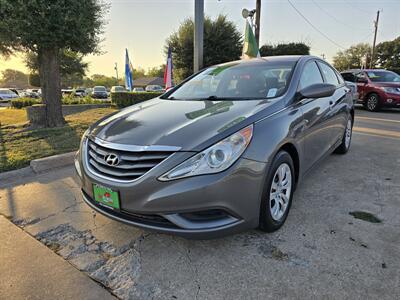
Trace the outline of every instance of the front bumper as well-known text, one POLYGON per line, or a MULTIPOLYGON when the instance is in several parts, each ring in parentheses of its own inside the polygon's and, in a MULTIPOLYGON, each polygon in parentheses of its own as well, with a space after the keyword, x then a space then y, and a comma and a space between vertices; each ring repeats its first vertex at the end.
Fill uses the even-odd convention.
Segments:
POLYGON ((187 152, 177 152, 154 168, 142 177, 129 183, 119 183, 96 176, 88 170, 84 157, 78 153, 76 167, 81 173, 83 199, 93 209, 106 216, 118 221, 141 228, 179 235, 189 238, 207 239, 225 235, 256 227, 258 226, 261 194, 265 178, 267 163, 241 158, 226 171, 216 174, 198 176, 170 181, 162 182, 156 179, 161 175, 194 154, 187 152), (120 198, 120 209, 118 210, 102 206, 93 200, 93 183, 108 187, 119 192, 120 198))
POLYGON ((382 103, 384 107, 396 107, 400 108, 400 95, 392 94, 386 94, 384 99, 383 99, 382 103))

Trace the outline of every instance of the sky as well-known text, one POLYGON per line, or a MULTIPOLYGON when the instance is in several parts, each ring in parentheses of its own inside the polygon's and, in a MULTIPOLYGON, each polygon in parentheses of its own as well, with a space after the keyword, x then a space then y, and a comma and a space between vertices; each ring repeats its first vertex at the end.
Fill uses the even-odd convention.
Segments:
MULTIPOLYGON (((377 43, 393 39, 400 35, 400 0, 262 0, 260 35, 260 44, 274 44, 282 42, 304 42, 311 46, 311 54, 319 56, 323 54, 329 62, 338 51, 361 42, 372 43, 373 38, 374 22, 377 10, 381 10, 377 43)), ((164 64, 166 58, 164 52, 165 41, 169 35, 178 29, 180 24, 184 19, 194 17, 194 0, 109 0, 110 8, 105 18, 107 22, 101 45, 102 55, 88 55, 85 60, 89 63, 89 70, 88 75, 97 74, 102 74, 115 76, 114 64, 117 63, 119 76, 123 76, 125 48, 127 48, 134 67, 146 69, 164 64)), ((255 9, 255 0, 205 0, 205 14, 213 18, 220 14, 227 15, 228 19, 236 24, 239 31, 243 33, 245 26, 245 22, 241 15, 242 8, 255 9)), ((10 68, 27 72, 23 62, 22 53, 7 60, 0 56, 0 71, 10 68)))

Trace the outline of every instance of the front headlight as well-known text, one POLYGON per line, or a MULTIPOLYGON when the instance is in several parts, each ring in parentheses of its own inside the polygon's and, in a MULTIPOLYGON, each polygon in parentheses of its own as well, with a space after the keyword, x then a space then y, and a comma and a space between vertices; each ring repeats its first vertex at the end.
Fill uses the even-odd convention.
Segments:
POLYGON ((253 132, 253 124, 246 127, 217 143, 190 158, 160 177, 159 180, 164 181, 193 176, 198 175, 217 173, 225 170, 231 166, 241 155, 245 151, 251 140, 253 132))
POLYGON ((389 87, 382 87, 382 88, 386 93, 393 94, 400 94, 400 90, 399 88, 389 87))

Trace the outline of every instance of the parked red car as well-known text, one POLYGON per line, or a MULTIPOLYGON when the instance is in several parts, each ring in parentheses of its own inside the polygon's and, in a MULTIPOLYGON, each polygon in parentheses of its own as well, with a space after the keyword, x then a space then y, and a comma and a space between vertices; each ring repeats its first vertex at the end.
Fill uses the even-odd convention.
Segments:
POLYGON ((363 104, 365 108, 371 111, 377 111, 383 107, 396 107, 400 108, 400 76, 394 72, 378 69, 354 69, 341 72, 342 77, 347 81, 356 82, 359 94, 359 102, 363 104))

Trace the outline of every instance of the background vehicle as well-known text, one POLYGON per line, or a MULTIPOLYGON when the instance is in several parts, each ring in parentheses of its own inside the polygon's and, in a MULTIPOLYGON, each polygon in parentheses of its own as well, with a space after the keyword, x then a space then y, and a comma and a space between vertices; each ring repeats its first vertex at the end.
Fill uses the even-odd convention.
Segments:
POLYGON ((4 88, 0 88, 0 101, 3 102, 7 102, 13 100, 11 99, 19 98, 18 94, 17 94, 9 89, 4 88))
POLYGON ((125 87, 121 86, 112 86, 110 91, 111 93, 120 92, 126 92, 126 91, 125 87))
POLYGON ((91 96, 94 98, 101 99, 106 99, 108 98, 108 94, 107 89, 103 86, 95 86, 93 89, 91 96))
POLYGON ((145 90, 141 87, 137 87, 133 88, 132 92, 145 92, 145 90))
POLYGON ((348 81, 345 81, 346 84, 351 90, 353 101, 355 103, 357 103, 359 100, 359 95, 357 85, 356 83, 348 81))
POLYGON ((148 92, 162 92, 164 91, 163 87, 162 87, 159 85, 149 85, 147 86, 146 86, 145 90, 148 92))
POLYGON ((342 72, 342 75, 345 80, 356 83, 359 94, 359 102, 363 104, 365 108, 371 111, 377 111, 383 107, 400 107, 400 76, 394 72, 378 69, 355 69, 342 72))
POLYGON ((88 95, 87 94, 87 93, 85 88, 78 88, 73 91, 74 96, 78 97, 82 97, 82 98, 88 95))
POLYGON ((256 227, 269 232, 280 228, 288 215, 295 187, 309 169, 333 151, 343 154, 350 149, 354 112, 350 89, 345 84, 339 73, 323 60, 310 56, 277 56, 232 62, 207 68, 166 93, 162 96, 127 108, 94 124, 84 135, 75 165, 82 182, 83 198, 88 205, 106 216, 135 226, 193 237, 208 238, 256 227))

